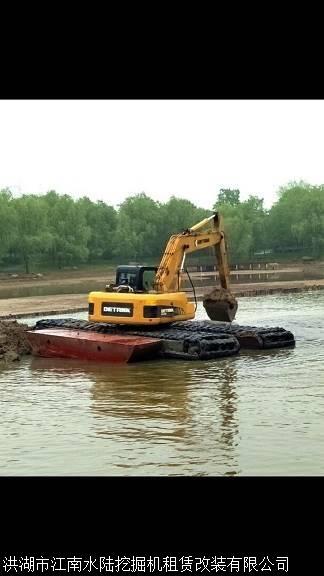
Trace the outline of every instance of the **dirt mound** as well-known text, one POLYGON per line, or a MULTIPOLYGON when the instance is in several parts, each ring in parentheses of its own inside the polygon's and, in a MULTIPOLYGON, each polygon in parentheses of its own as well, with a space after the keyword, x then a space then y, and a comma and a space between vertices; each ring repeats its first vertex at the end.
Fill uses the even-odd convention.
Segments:
POLYGON ((10 362, 20 360, 21 355, 30 354, 31 348, 26 336, 26 332, 29 328, 27 325, 18 323, 17 321, 0 321, 0 363, 3 362, 9 363, 10 362))

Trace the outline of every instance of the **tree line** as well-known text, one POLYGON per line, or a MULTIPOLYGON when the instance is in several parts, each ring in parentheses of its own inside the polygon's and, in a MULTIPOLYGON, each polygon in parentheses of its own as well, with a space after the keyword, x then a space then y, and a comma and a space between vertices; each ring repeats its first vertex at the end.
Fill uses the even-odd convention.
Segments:
POLYGON ((144 193, 130 196, 116 208, 102 201, 93 202, 87 197, 75 199, 68 195, 61 195, 54 191, 41 195, 29 194, 15 197, 9 189, 0 190, 0 263, 3 267, 22 263, 28 273, 34 265, 52 266, 58 268, 69 265, 106 262, 158 262, 170 235, 187 228, 218 210, 223 214, 231 263, 254 259, 257 254, 271 252, 277 255, 281 251, 296 251, 301 255, 322 257, 324 246, 324 185, 315 186, 302 182, 282 186, 278 193, 278 199, 269 210, 265 209, 263 199, 250 195, 247 200, 241 201, 239 189, 221 189, 215 199, 215 203, 210 210, 198 207, 188 200, 172 196, 167 203, 157 202, 144 193))

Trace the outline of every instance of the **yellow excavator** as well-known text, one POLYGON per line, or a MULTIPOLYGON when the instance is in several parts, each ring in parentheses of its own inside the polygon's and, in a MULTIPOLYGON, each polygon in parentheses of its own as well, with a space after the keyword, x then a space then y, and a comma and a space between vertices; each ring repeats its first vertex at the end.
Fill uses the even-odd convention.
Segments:
POLYGON ((237 302, 229 288, 229 270, 225 238, 222 219, 219 213, 215 213, 194 226, 170 237, 158 267, 140 266, 118 266, 116 272, 116 282, 106 286, 106 290, 91 292, 88 297, 88 303, 89 307, 88 316, 90 322, 136 325, 148 325, 167 324, 184 320, 189 320, 195 317, 195 304, 189 301, 185 292, 181 291, 181 283, 186 255, 205 248, 214 247, 220 282, 220 288, 215 287, 211 292, 204 297, 203 303, 209 317, 213 320, 230 322, 234 319, 237 308, 237 302))

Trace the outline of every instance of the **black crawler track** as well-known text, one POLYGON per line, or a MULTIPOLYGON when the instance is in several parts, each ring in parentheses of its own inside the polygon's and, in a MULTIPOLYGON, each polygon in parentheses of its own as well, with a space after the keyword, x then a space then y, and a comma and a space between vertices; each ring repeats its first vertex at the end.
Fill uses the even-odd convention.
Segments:
POLYGON ((175 323, 171 326, 143 327, 131 327, 124 325, 117 325, 102 323, 90 323, 84 320, 68 319, 47 319, 36 322, 34 329, 53 328, 75 329, 114 334, 126 334, 159 338, 162 342, 161 356, 168 358, 180 358, 190 360, 203 360, 223 357, 237 354, 241 348, 274 348, 292 346, 296 343, 293 334, 282 328, 259 328, 246 326, 232 325, 224 323, 216 323, 209 321, 192 321, 175 323))
MULTIPOLYGON (((215 323, 211 321, 189 321, 185 329, 194 332, 207 333, 214 332, 234 335, 239 341, 242 348, 266 349, 287 347, 295 345, 295 339, 292 333, 280 327, 265 327, 243 326, 234 324, 222 323, 215 323)), ((183 328, 182 322, 178 322, 172 326, 181 331, 183 328)))

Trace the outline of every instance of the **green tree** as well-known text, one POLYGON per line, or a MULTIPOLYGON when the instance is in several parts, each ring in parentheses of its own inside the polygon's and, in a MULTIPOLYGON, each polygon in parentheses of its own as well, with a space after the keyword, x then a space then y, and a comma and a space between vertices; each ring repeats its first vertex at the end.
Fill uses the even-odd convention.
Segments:
POLYGON ((263 205, 263 200, 256 196, 250 195, 246 201, 240 202, 239 198, 240 194, 239 190, 222 190, 214 206, 214 210, 218 211, 223 215, 224 221, 224 226, 227 238, 231 261, 253 259, 255 252, 266 248, 268 243, 266 223, 267 213, 263 205))
POLYGON ((12 200, 12 195, 11 191, 7 188, 0 190, 0 259, 5 256, 6 256, 14 239, 17 232, 17 229, 15 225, 15 213, 12 200))
POLYGON ((117 219, 117 224, 114 241, 114 255, 120 260, 135 260, 152 259, 156 254, 157 247, 163 226, 161 207, 160 203, 156 202, 144 193, 141 193, 136 195, 128 197, 119 207, 117 219))
POLYGON ((250 235, 252 240, 250 244, 249 257, 253 258, 255 252, 268 248, 269 241, 266 223, 268 214, 263 205, 264 199, 256 196, 250 195, 247 200, 241 203, 241 213, 242 217, 248 226, 250 235))
POLYGON ((172 196, 168 202, 162 205, 161 210, 163 217, 163 227, 162 234, 160 238, 160 243, 158 247, 160 254, 164 249, 166 243, 171 235, 178 233, 198 223, 198 222, 211 215, 211 211, 196 207, 193 203, 186 199, 178 198, 172 196))
POLYGON ((89 260, 110 259, 113 254, 113 248, 114 238, 117 222, 117 214, 115 209, 101 201, 93 202, 88 197, 84 197, 78 201, 78 205, 83 214, 90 233, 88 241, 89 260))
POLYGON ((228 188, 226 189, 220 189, 218 196, 217 201, 213 208, 215 210, 217 210, 216 206, 220 205, 224 205, 224 204, 232 206, 238 206, 240 203, 240 191, 237 189, 232 189, 228 188))
POLYGON ((43 197, 48 209, 48 230, 50 234, 50 244, 47 251, 45 251, 46 256, 51 259, 53 264, 60 268, 65 264, 69 264, 86 261, 89 253, 88 242, 91 233, 85 218, 84 211, 78 202, 75 202, 69 195, 59 195, 54 191, 50 191, 43 197))
POLYGON ((302 181, 300 182, 291 182, 286 187, 281 187, 278 193, 279 199, 271 208, 269 215, 269 228, 271 233, 272 245, 275 250, 281 249, 298 248, 304 252, 310 253, 317 258, 323 253, 324 247, 324 185, 314 186, 302 181))
POLYGON ((23 195, 22 197, 16 198, 12 201, 15 212, 14 221, 15 221, 16 233, 12 241, 12 249, 24 263, 26 273, 30 273, 30 268, 31 262, 39 259, 41 255, 47 250, 51 242, 51 235, 48 229, 47 212, 45 203, 43 199, 35 195, 23 195))

